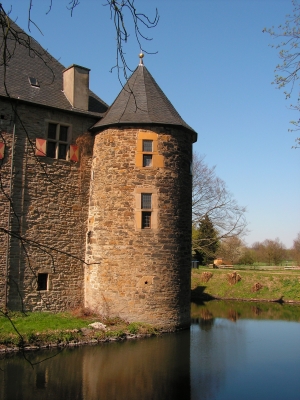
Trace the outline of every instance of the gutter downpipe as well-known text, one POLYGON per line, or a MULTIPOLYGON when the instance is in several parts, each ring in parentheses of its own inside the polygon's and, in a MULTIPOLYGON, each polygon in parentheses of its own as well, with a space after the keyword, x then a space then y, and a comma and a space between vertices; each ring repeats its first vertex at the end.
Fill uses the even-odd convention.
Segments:
POLYGON ((8 303, 8 277, 9 267, 10 245, 10 233, 11 223, 11 196, 12 192, 13 170, 14 160, 15 138, 15 119, 14 117, 13 132, 12 140, 11 157, 10 175, 9 198, 8 218, 7 223, 7 243, 6 256, 5 277, 5 289, 4 298, 5 302, 4 307, 6 312, 8 311, 7 307, 8 303))

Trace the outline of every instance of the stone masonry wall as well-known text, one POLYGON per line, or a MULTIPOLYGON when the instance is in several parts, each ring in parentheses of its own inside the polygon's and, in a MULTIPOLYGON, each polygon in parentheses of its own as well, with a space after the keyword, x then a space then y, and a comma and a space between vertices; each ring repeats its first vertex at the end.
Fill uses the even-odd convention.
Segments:
POLYGON ((10 163, 13 123, 12 119, 11 108, 9 105, 0 103, 0 142, 5 144, 5 158, 0 160, 0 217, 1 215, 0 230, 0 309, 5 308, 5 281, 7 262, 7 250, 8 242, 7 244, 8 237, 6 233, 8 222, 9 203, 7 196, 10 190, 10 183, 9 179, 10 173, 10 163))
MULTIPOLYGON (((82 137, 90 137, 86 130, 98 119, 65 112, 19 104, 17 110, 19 118, 15 126, 15 143, 12 195, 11 229, 14 235, 10 237, 9 260, 9 275, 8 304, 10 309, 45 310, 58 311, 81 306, 83 302, 84 262, 87 221, 91 152, 92 143, 86 144, 82 137), (35 138, 47 138, 47 126, 49 121, 70 125, 71 129, 70 143, 74 144, 79 140, 82 150, 79 162, 53 159, 48 157, 35 157, 35 138), (48 290, 37 291, 37 273, 49 273, 48 290)), ((1 171, 6 171, 3 177, 5 188, 8 187, 12 132, 11 128, 1 171)), ((0 206, 2 218, 1 225, 5 227, 7 219, 8 203, 6 199, 0 206)), ((3 264, 7 254, 5 246, 1 246, 0 258, 1 262, 1 278, 3 275, 3 264)), ((1 241, 5 240, 2 235, 1 241)), ((4 195, 0 194, 2 200, 4 195)))
POLYGON ((131 127, 117 129, 108 129, 96 135, 93 155, 90 206, 88 234, 86 278, 85 305, 107 315, 117 315, 130 321, 141 321, 160 325, 171 328, 187 326, 190 322, 190 273, 191 251, 191 201, 192 179, 190 172, 190 165, 192 158, 192 141, 189 132, 175 128, 158 128, 150 127, 143 129, 131 127), (160 158, 158 165, 150 168, 137 165, 137 155, 138 139, 141 134, 146 138, 148 133, 150 137, 157 134, 157 151, 160 158), (144 192, 154 194, 157 203, 155 212, 156 224, 152 229, 141 229, 139 217, 139 195, 144 192))

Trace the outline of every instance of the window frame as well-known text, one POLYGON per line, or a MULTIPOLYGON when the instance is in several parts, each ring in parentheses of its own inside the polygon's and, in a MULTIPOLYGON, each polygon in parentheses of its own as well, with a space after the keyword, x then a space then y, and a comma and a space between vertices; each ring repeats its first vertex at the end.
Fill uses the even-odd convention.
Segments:
POLYGON ((142 139, 142 159, 143 167, 145 168, 149 168, 153 167, 153 140, 151 139, 142 139), (147 148, 150 143, 151 145, 151 150, 149 149, 150 147, 150 145, 148 149, 147 148))
POLYGON ((141 129, 138 130, 137 136, 135 162, 136 167, 144 170, 145 171, 150 171, 154 169, 160 168, 164 168, 164 156, 158 152, 158 148, 159 136, 157 132, 141 129), (143 157, 144 153, 145 154, 152 156, 152 162, 149 160, 146 161, 147 157, 143 157), (150 150, 150 143, 148 142, 152 142, 152 152, 148 152, 144 150, 150 150), (143 140, 145 141, 143 145, 143 140), (152 163, 150 167, 150 162, 152 163))
POLYGON ((141 228, 144 229, 151 229, 152 225, 151 226, 152 216, 152 193, 141 193, 141 228))
POLYGON ((141 229, 150 229, 152 228, 151 224, 152 218, 152 212, 150 211, 142 211, 141 214, 141 229))
POLYGON ((135 187, 134 190, 135 217, 135 230, 140 232, 144 232, 146 235, 146 232, 155 232, 159 229, 158 222, 159 209, 158 208, 158 189, 153 186, 146 186, 142 187, 135 187), (145 222, 145 217, 147 216, 146 212, 151 212, 151 218, 150 227, 145 227, 142 222, 143 218, 145 222), (151 195, 151 203, 149 202, 144 205, 142 201, 142 196, 143 194, 147 195, 151 195), (145 213, 143 217, 143 212, 145 213))
POLYGON ((53 159, 60 160, 68 161, 69 159, 70 142, 71 136, 71 125, 66 123, 50 121, 47 121, 47 128, 46 139, 47 143, 46 152, 46 156, 53 159), (51 125, 55 126, 55 137, 50 137, 50 127, 51 125), (66 128, 66 138, 60 138, 64 133, 60 128, 66 128), (65 149, 63 151, 64 156, 62 157, 60 152, 62 148, 61 146, 65 146, 65 149), (54 147, 51 152, 49 143, 51 143, 51 147, 55 146, 54 147))
POLYGON ((148 168, 153 166, 153 155, 151 154, 144 154, 143 152, 143 166, 144 168, 148 168))
POLYGON ((153 153, 153 140, 151 139, 142 139, 142 151, 145 152, 149 153, 153 153), (146 143, 147 144, 151 144, 151 150, 147 149, 146 143))

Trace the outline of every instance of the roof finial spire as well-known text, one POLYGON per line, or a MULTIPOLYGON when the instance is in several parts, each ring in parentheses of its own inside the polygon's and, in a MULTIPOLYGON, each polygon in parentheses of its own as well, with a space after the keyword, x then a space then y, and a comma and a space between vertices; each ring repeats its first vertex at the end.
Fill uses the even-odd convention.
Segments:
POLYGON ((143 60, 144 55, 141 49, 139 56, 140 60, 139 65, 142 66, 144 65, 143 60))

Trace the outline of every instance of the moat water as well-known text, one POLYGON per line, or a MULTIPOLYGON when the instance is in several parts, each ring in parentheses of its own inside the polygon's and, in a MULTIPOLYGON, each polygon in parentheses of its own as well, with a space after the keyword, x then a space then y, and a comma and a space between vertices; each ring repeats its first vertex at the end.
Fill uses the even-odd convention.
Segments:
POLYGON ((32 368, 21 354, 7 356, 0 362, 0 398, 4 400, 34 399, 83 400, 206 400, 300 400, 300 306, 255 303, 218 302, 214 301, 203 305, 193 303, 191 307, 192 323, 190 330, 154 338, 65 349, 57 355, 57 350, 53 351, 26 353, 26 357, 33 363, 43 361, 32 368))

